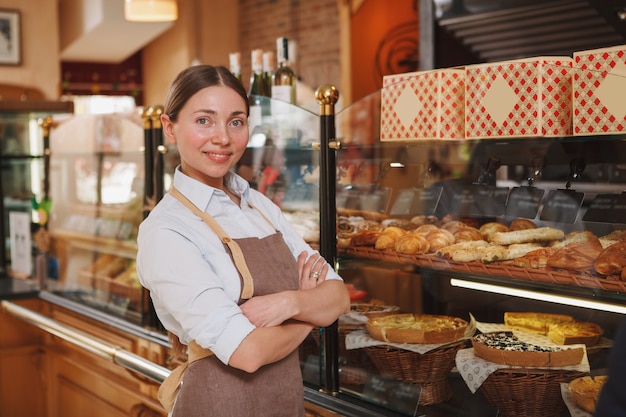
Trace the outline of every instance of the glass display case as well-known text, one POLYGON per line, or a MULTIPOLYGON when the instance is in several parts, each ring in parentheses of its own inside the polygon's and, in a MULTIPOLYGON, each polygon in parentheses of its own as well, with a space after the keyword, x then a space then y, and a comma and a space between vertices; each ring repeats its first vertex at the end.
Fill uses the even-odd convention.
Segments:
POLYGON ((22 240, 20 236, 30 236, 31 229, 46 224, 46 210, 38 210, 39 204, 44 205, 48 197, 46 187, 46 160, 45 153, 48 128, 44 129, 43 124, 53 124, 52 118, 71 114, 73 110, 72 103, 66 102, 31 101, 16 101, 6 100, 0 102, 0 191, 3 197, 0 206, 0 214, 2 218, 0 225, 0 233, 3 237, 3 247, 0 251, 0 267, 3 275, 22 278, 29 277, 35 270, 35 259, 30 248, 29 239, 24 250, 19 250, 22 240))
MULTIPOLYGON (((589 232, 602 237, 625 228, 621 209, 626 143, 625 135, 562 137, 495 138, 487 140, 444 140, 380 141, 381 90, 333 114, 321 114, 294 106, 279 106, 287 112, 276 114, 270 98, 252 97, 249 149, 234 170, 279 205, 303 238, 324 253, 324 236, 332 238, 333 250, 329 257, 350 288, 353 309, 329 328, 314 330, 299 349, 307 400, 351 415, 348 407, 370 410, 372 415, 497 416, 499 406, 480 389, 473 393, 455 364, 455 353, 468 348, 468 339, 448 351, 417 358, 403 349, 368 339, 364 323, 375 311, 448 315, 462 318, 477 327, 501 323, 505 311, 540 311, 571 315, 577 320, 598 323, 605 332, 600 343, 587 349, 590 373, 604 373, 614 331, 626 312, 626 283, 616 276, 602 277, 590 271, 559 268, 521 268, 507 261, 453 260, 435 253, 411 254, 356 243, 343 232, 381 231, 390 226, 413 230, 411 222, 463 221, 476 228, 493 221, 507 225, 522 217, 540 227, 556 228, 564 233, 589 232), (573 194, 575 205, 558 199, 573 194), (330 163, 324 155, 330 145, 332 157, 330 163), (329 202, 335 215, 329 220, 329 202)), ((47 279, 48 292, 152 331, 159 330, 146 293, 135 280, 133 262, 136 253, 135 230, 154 201, 149 198, 145 154, 145 130, 139 117, 91 116, 63 124, 52 133, 51 193, 54 203, 50 221, 50 233, 59 266, 58 279, 47 279)), ((166 192, 177 158, 173 149, 157 149, 164 175, 162 187, 166 192)), ((511 386, 512 380, 498 383, 511 386)))

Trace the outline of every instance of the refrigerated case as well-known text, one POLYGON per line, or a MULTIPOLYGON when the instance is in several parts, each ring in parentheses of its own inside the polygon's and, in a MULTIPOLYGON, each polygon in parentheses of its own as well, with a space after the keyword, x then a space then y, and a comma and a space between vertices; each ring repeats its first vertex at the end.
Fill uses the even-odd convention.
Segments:
POLYGON ((26 233, 46 225, 45 210, 38 213, 39 203, 43 206, 48 198, 46 186, 47 177, 46 166, 46 144, 51 126, 54 122, 53 118, 66 116, 73 112, 72 102, 27 101, 0 100, 0 191, 3 196, 0 207, 0 233, 3 237, 3 245, 0 251, 0 269, 4 275, 26 278, 34 274, 35 250, 28 249, 28 255, 23 257, 26 263, 16 269, 12 263, 16 248, 11 248, 11 229, 9 221, 12 212, 23 213, 27 222, 26 233))

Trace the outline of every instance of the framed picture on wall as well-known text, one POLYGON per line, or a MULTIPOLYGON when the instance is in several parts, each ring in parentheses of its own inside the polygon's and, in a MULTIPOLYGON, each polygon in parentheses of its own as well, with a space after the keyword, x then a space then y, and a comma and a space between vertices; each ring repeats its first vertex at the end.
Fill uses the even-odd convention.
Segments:
POLYGON ((19 65, 21 62, 21 39, 20 16, 20 12, 16 10, 0 9, 0 65, 19 65))

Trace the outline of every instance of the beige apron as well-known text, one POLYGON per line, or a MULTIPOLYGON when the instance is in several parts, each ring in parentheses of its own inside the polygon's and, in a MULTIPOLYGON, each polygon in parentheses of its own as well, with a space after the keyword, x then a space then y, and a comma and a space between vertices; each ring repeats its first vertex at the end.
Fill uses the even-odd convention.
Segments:
MULTIPOLYGON (((293 417, 304 416, 303 386, 298 355, 296 350, 280 361, 265 366, 254 373, 248 373, 224 364, 212 355, 210 351, 191 341, 187 362, 174 370, 159 389, 159 399, 168 411, 172 410, 173 417, 215 416, 224 417, 263 416, 272 417, 293 417)), ((286 290, 297 290, 299 286, 299 276, 296 261, 279 232, 263 238, 230 239, 210 215, 200 210, 176 189, 172 188, 169 193, 203 219, 222 240, 239 272, 242 286, 239 303, 255 295, 263 295, 286 290)), ((267 222, 271 222, 261 213, 267 222)))

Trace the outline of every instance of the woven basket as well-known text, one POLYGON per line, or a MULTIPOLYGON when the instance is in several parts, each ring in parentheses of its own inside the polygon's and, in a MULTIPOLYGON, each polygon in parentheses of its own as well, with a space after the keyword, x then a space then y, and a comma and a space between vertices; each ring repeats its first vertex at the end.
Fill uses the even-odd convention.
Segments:
POLYGON ((463 340, 442 346, 423 354, 388 346, 377 346, 367 347, 366 351, 374 364, 381 374, 390 373, 393 378, 403 382, 420 385, 422 390, 419 401, 419 405, 428 405, 446 401, 451 398, 452 394, 448 384, 447 377, 450 371, 454 366, 457 351, 465 346, 467 341, 463 340))
POLYGON ((536 369, 517 369, 501 369, 491 374, 481 386, 480 390, 490 404, 498 408, 500 417, 555 417, 559 416, 564 406, 560 387, 560 383, 567 383, 576 378, 587 374, 575 371, 536 369))

